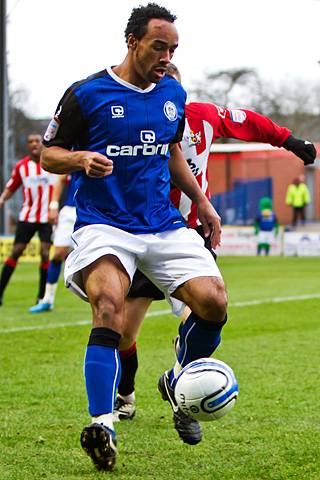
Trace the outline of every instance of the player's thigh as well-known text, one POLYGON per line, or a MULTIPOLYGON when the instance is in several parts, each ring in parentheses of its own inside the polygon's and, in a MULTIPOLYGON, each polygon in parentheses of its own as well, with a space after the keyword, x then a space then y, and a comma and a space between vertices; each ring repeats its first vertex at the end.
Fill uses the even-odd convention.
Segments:
POLYGON ((26 222, 18 222, 16 229, 14 243, 12 248, 11 257, 17 259, 21 256, 27 245, 36 232, 36 228, 35 224, 26 222))
POLYGON ((52 235, 53 229, 51 224, 47 223, 38 223, 37 225, 37 229, 39 237, 41 243, 50 245, 52 242, 52 235))
POLYGON ((33 223, 25 222, 18 222, 17 225, 15 234, 14 245, 17 244, 28 244, 34 235, 37 231, 37 224, 33 223))
POLYGON ((130 278, 128 274, 117 257, 113 255, 107 255, 100 257, 83 269, 81 273, 84 287, 90 303, 94 311, 100 315, 105 311, 110 314, 117 313, 121 310, 124 315, 124 304, 130 283, 130 278))

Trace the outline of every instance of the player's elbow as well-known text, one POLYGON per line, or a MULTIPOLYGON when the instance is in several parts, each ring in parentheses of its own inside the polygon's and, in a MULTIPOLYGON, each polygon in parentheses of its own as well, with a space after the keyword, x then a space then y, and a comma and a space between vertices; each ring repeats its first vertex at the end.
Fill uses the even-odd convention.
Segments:
POLYGON ((51 147, 47 148, 43 148, 40 159, 40 163, 42 168, 47 171, 51 173, 62 174, 60 173, 65 173, 61 168, 61 166, 59 161, 60 160, 55 157, 55 152, 53 151, 54 147, 51 147))
POLYGON ((53 169, 52 171, 52 166, 49 161, 48 149, 44 147, 41 153, 40 162, 42 168, 47 171, 54 173, 53 169))

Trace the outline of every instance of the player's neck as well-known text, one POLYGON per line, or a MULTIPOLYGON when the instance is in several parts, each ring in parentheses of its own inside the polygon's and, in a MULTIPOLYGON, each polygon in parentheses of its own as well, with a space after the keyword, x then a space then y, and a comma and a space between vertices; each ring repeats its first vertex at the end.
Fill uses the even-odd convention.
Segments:
POLYGON ((138 87, 143 90, 147 88, 151 85, 151 82, 142 78, 135 69, 130 61, 127 57, 122 63, 112 69, 115 74, 121 79, 126 82, 130 84, 138 87))
POLYGON ((29 154, 30 159, 36 163, 39 163, 40 161, 40 156, 35 156, 31 154, 29 154))

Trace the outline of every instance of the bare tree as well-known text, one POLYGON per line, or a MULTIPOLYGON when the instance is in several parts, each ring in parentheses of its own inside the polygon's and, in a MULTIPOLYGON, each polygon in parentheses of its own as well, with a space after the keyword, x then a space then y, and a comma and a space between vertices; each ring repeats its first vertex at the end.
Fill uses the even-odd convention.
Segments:
POLYGON ((299 136, 312 139, 312 141, 320 141, 320 86, 314 83, 303 81, 299 79, 290 79, 279 84, 261 79, 254 69, 242 68, 207 73, 202 81, 196 83, 191 90, 191 96, 193 100, 213 102, 222 106, 248 108, 268 116, 278 123, 287 126, 299 136))
POLYGON ((253 105, 255 97, 260 95, 260 80, 254 69, 242 68, 240 69, 224 70, 216 72, 210 72, 206 74, 204 79, 196 84, 191 90, 191 94, 196 98, 203 101, 208 101, 220 104, 226 107, 234 106, 238 102, 240 98, 246 98, 246 102, 243 106, 253 105))

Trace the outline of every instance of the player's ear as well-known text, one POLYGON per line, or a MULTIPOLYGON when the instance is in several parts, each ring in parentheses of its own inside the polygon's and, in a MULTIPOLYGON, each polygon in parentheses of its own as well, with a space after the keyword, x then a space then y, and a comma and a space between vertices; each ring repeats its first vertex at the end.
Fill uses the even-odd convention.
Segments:
POLYGON ((128 48, 134 50, 135 50, 137 46, 137 42, 138 42, 135 36, 131 33, 129 33, 127 41, 128 48))

